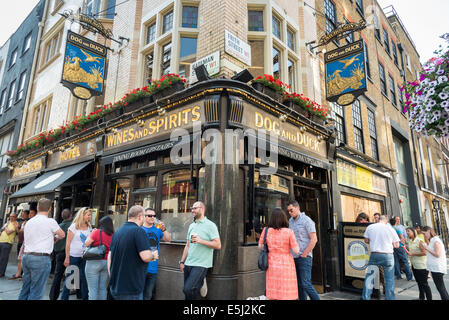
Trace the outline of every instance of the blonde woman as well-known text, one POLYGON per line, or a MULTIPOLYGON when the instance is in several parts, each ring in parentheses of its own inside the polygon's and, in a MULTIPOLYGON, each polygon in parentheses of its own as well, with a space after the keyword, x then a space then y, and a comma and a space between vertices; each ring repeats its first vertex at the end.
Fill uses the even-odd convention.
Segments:
MULTIPOLYGON (((66 257, 64 262, 64 266, 68 267, 69 265, 78 267, 79 279, 79 283, 81 291, 82 300, 88 300, 88 288, 85 273, 85 265, 86 261, 82 258, 84 247, 84 241, 88 238, 92 231, 90 222, 91 220, 91 212, 89 208, 85 207, 79 210, 76 215, 71 226, 69 228, 67 233, 66 248, 66 257)), ((72 285, 73 277, 67 277, 66 273, 66 281, 62 293, 61 300, 68 300, 70 291, 72 285)))

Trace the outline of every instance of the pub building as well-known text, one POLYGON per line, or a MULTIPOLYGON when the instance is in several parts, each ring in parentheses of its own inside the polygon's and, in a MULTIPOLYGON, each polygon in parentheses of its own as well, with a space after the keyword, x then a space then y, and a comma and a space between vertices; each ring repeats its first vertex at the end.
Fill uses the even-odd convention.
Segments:
POLYGON ((180 272, 178 262, 184 249, 188 227, 194 220, 190 209, 195 201, 203 201, 206 206, 206 216, 217 224, 223 249, 214 252, 214 266, 207 274, 208 292, 207 299, 244 299, 265 294, 265 273, 257 268, 258 249, 257 244, 263 227, 268 223, 272 209, 280 206, 285 212, 289 199, 297 199, 302 209, 316 224, 318 243, 314 250, 312 281, 320 293, 336 286, 334 257, 329 230, 335 230, 331 207, 330 176, 333 169, 334 137, 324 125, 313 122, 243 82, 227 79, 216 79, 199 82, 192 86, 162 99, 145 104, 138 110, 127 112, 113 120, 103 122, 86 131, 51 145, 26 155, 26 165, 30 166, 33 160, 41 164, 12 175, 10 208, 24 202, 33 202, 43 196, 54 200, 57 219, 61 209, 69 206, 73 211, 82 206, 94 208, 93 225, 97 225, 99 217, 111 215, 116 231, 127 219, 127 211, 134 204, 155 208, 157 218, 162 220, 172 235, 172 243, 161 243, 158 280, 156 286, 156 299, 183 299, 183 276, 180 272), (267 131, 266 140, 256 140, 264 147, 258 149, 252 162, 251 134, 246 134, 240 142, 245 148, 226 148, 225 130, 230 129, 258 133, 260 128, 267 131), (170 135, 176 129, 183 129, 189 136, 171 140, 170 135), (273 169, 273 155, 277 147, 277 172, 268 175, 265 169, 273 169), (180 163, 174 164, 171 152, 177 147, 180 163), (239 162, 225 162, 230 153, 239 162), (277 144, 267 137, 269 133, 277 136, 277 144), (201 132, 196 132, 193 127, 201 122, 201 132), (201 150, 202 158, 195 155, 195 150, 201 150), (212 157, 215 161, 206 161, 207 156, 212 157))

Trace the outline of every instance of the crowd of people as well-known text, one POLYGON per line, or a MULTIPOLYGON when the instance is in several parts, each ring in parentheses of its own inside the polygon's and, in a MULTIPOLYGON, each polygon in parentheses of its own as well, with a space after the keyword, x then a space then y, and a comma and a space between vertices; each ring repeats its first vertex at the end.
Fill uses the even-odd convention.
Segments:
MULTIPOLYGON (((49 295, 50 300, 68 300, 70 293, 74 291, 80 300, 152 300, 158 273, 159 250, 161 241, 171 242, 171 235, 164 223, 157 219, 154 209, 135 205, 129 209, 127 222, 115 232, 112 219, 108 216, 101 218, 96 229, 91 226, 92 211, 86 207, 79 209, 74 216, 68 208, 61 212, 62 222, 58 225, 50 216, 52 201, 44 198, 38 201, 37 210, 22 211, 23 222, 19 223, 15 213, 11 214, 8 221, 0 231, 0 278, 4 275, 10 252, 16 235, 18 236, 18 265, 16 274, 9 279, 22 279, 22 286, 18 300, 38 300, 42 299, 52 266, 51 254, 54 258, 54 275, 49 295), (105 246, 102 256, 91 259, 84 256, 87 248, 105 246)), ((378 266, 380 282, 387 300, 395 300, 395 279, 401 279, 403 271, 408 281, 415 279, 419 287, 419 300, 432 300, 432 293, 427 279, 432 278, 443 301, 449 298, 442 278, 447 270, 445 247, 431 227, 404 228, 398 216, 389 220, 386 216, 375 213, 374 222, 368 225, 364 235, 365 241, 370 247, 370 256, 368 266, 378 266)), ((263 229, 259 242, 259 249, 268 248, 268 267, 266 271, 266 297, 270 300, 321 300, 311 281, 313 250, 317 243, 315 222, 302 211, 298 202, 292 199, 287 206, 288 215, 280 208, 273 209, 267 227, 263 229)), ((199 200, 190 208, 194 220, 189 227, 185 246, 179 264, 180 270, 184 277, 183 292, 186 300, 194 300, 207 294, 206 272, 213 266, 213 251, 222 249, 217 225, 205 216, 206 206, 199 200)), ((379 290, 374 288, 372 275, 368 271, 364 284, 362 299, 369 300, 373 294, 380 296, 379 290)), ((355 220, 359 223, 369 223, 369 216, 361 212, 355 220)))

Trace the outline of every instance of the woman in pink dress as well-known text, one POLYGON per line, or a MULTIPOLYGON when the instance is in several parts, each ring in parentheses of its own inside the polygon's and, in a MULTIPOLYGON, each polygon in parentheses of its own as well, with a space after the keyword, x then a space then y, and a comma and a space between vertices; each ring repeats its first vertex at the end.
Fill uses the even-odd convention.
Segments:
POLYGON ((298 293, 296 271, 291 249, 295 254, 299 254, 299 247, 295 238, 293 231, 289 228, 289 224, 286 216, 282 209, 276 207, 272 212, 268 226, 264 229, 259 240, 259 249, 263 249, 264 237, 265 233, 268 227, 266 242, 268 246, 268 268, 266 272, 266 295, 269 300, 294 300, 298 299, 298 293))

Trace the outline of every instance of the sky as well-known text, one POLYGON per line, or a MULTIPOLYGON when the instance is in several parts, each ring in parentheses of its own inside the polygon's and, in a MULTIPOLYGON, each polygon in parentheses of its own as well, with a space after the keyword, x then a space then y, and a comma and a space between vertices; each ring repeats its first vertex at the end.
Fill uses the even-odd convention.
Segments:
MULTIPOLYGON (((414 42, 420 55, 422 63, 426 62, 429 58, 433 57, 433 52, 438 48, 439 44, 444 44, 444 41, 438 37, 449 31, 449 21, 448 17, 449 9, 449 0, 443 0, 378 0, 381 7, 394 6, 404 25, 414 42)), ((38 2, 38 0, 2 0, 2 10, 0 10, 0 24, 1 28, 0 37, 0 45, 3 45, 7 40, 16 30, 38 2)))

